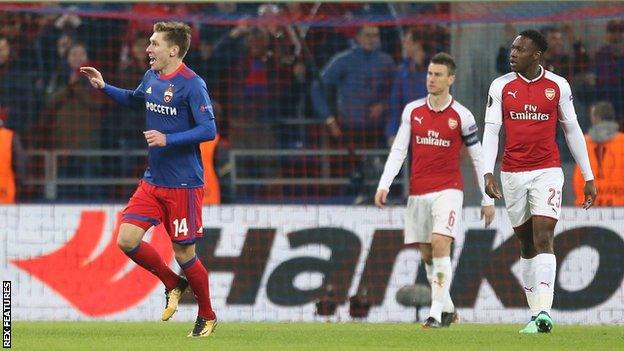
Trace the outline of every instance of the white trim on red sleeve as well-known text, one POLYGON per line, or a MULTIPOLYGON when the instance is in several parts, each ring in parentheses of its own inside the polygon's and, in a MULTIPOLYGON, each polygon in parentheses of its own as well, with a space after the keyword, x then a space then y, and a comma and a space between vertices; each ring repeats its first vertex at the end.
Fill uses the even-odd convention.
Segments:
POLYGON ((411 136, 411 112, 416 108, 423 105, 425 102, 425 98, 423 98, 412 102, 406 105, 402 113, 401 123, 390 152, 385 164, 384 170, 379 182, 378 189, 389 191, 389 189, 394 179, 400 170, 407 155, 411 136))
POLYGON ((478 129, 475 118, 471 111, 464 106, 456 100, 453 103, 452 108, 459 114, 461 123, 461 132, 462 136, 467 136, 472 134, 478 131, 478 129))
POLYGON ((502 92, 504 87, 510 82, 517 78, 516 73, 511 72, 496 79, 491 83, 488 95, 485 118, 485 122, 495 124, 502 125, 503 121, 502 110, 502 92))
POLYGON ((573 98, 570 85, 566 79, 551 72, 547 71, 546 78, 554 82, 558 85, 560 94, 558 105, 558 119, 560 122, 567 121, 577 120, 577 114, 576 114, 573 102, 573 98))

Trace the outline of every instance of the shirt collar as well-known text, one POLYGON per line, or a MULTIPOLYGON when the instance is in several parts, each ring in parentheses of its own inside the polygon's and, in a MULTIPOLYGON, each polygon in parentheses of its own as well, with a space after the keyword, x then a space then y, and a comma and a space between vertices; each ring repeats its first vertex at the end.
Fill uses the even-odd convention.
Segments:
POLYGON ((431 105, 429 100, 430 96, 431 95, 427 95, 426 102, 428 107, 431 111, 438 112, 442 112, 448 108, 453 102, 454 100, 452 96, 452 95, 449 94, 449 100, 447 104, 442 108, 438 111, 435 111, 431 105))
POLYGON ((519 73, 516 73, 516 75, 522 79, 524 81, 528 83, 531 83, 536 81, 540 79, 544 76, 545 72, 544 68, 540 65, 539 66, 540 70, 540 74, 535 78, 531 80, 530 80, 526 78, 519 73))

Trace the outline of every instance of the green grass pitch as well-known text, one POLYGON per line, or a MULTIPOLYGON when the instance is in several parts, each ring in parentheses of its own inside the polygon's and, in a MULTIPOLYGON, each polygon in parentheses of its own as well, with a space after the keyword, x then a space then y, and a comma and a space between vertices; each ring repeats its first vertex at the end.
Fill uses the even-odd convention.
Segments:
POLYGON ((521 325, 463 324, 452 325, 450 329, 432 330, 423 330, 415 324, 335 323, 220 323, 212 337, 193 339, 186 337, 193 323, 167 322, 134 323, 130 322, 14 322, 12 326, 12 348, 16 350, 172 350, 188 351, 195 350, 308 350, 320 351, 341 350, 464 350, 624 350, 624 326, 571 326, 557 325, 551 334, 518 335, 521 325))

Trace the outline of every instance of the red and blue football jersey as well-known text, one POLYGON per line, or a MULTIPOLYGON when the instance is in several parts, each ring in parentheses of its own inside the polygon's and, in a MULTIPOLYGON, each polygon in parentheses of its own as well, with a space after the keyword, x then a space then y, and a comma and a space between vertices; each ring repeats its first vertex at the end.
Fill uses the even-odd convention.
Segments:
POLYGON ((157 186, 173 188, 194 188, 203 186, 203 170, 199 146, 202 141, 214 139, 216 132, 213 110, 205 82, 183 63, 178 69, 167 75, 160 74, 152 70, 147 71, 138 87, 133 91, 118 88, 106 85, 103 91, 119 103, 136 108, 144 108, 146 112, 145 130, 156 130, 166 135, 166 147, 149 147, 148 164, 143 179, 147 182, 157 186))

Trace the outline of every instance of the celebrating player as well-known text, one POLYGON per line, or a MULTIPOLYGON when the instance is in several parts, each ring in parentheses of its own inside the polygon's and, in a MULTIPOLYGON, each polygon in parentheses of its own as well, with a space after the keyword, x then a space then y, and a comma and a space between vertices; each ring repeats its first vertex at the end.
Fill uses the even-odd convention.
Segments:
POLYGON ((179 300, 189 286, 197 298, 199 309, 195 325, 188 337, 209 337, 216 325, 216 317, 210 303, 208 273, 195 253, 195 242, 202 237, 201 207, 203 196, 203 172, 199 147, 199 143, 215 138, 216 130, 212 108, 205 82, 182 62, 190 44, 190 27, 184 23, 174 22, 159 22, 154 25, 154 32, 146 49, 151 69, 146 72, 142 81, 134 91, 117 88, 105 83, 101 74, 94 67, 81 67, 81 71, 95 88, 101 89, 117 103, 146 110, 146 129, 143 133, 149 147, 147 168, 139 185, 123 212, 123 218, 119 230, 118 245, 132 260, 158 277, 165 284, 166 306, 162 316, 163 321, 169 320, 176 311, 179 300), (184 271, 186 279, 179 276, 171 270, 151 245, 142 239, 147 229, 160 223, 164 224, 172 242, 176 260, 184 271))
POLYGON ((556 261, 553 251, 554 230, 560 214, 563 180, 563 173, 560 167, 559 151, 555 140, 557 121, 561 123, 569 149, 580 168, 585 181, 583 206, 586 210, 595 202, 596 192, 584 138, 575 113, 570 86, 564 78, 545 70, 539 63, 542 56, 547 49, 546 39, 536 30, 525 30, 516 37, 511 46, 510 61, 512 72, 495 79, 490 87, 485 120, 484 143, 485 190, 490 197, 500 199, 504 193, 506 207, 515 234, 521 242, 521 265, 523 285, 532 315, 531 320, 520 333, 550 332, 554 324, 550 316, 556 273, 556 261), (501 168, 502 195, 493 174, 498 148, 499 132, 501 125, 505 126, 505 145, 501 168))
MULTIPOLYGON (((445 53, 438 53, 431 60, 428 67, 426 84, 428 93, 427 97, 408 103, 403 110, 401 123, 384 168, 375 197, 375 203, 380 209, 385 206, 390 185, 402 166, 410 143, 412 147, 412 155, 410 181, 410 195, 408 199, 405 228, 405 243, 418 243, 431 287, 432 303, 429 315, 422 328, 448 327, 457 317, 449 292, 452 275, 450 255, 451 244, 456 234, 461 216, 463 197, 463 183, 460 168, 460 154, 462 143, 466 145, 474 166, 481 190, 483 189, 482 174, 481 146, 478 138, 476 122, 471 112, 453 98, 449 92, 455 78, 456 65, 453 58, 445 53)), ((481 214, 487 228, 494 218, 494 201, 483 194, 481 214)))

